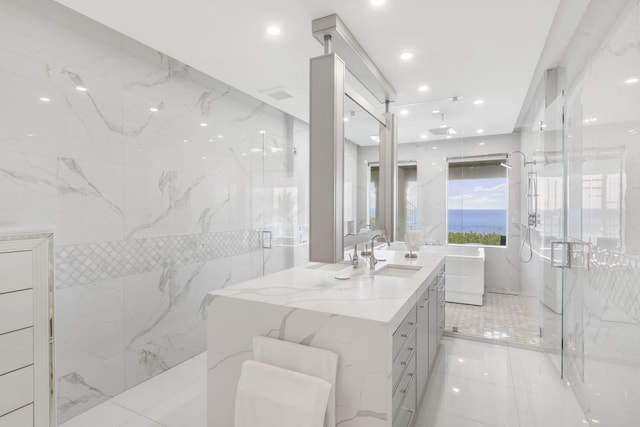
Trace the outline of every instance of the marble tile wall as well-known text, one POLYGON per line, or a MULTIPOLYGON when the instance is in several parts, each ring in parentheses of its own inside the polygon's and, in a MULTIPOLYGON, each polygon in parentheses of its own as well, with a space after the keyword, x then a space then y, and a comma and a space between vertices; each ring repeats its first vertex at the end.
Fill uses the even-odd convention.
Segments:
POLYGON ((307 261, 308 229, 308 126, 204 74, 48 0, 0 1, 0 161, 1 226, 55 226, 56 282, 56 347, 59 421, 63 421, 205 350, 204 296, 208 291, 307 261), (262 251, 263 230, 272 231, 272 249, 262 251))
MULTIPOLYGON (((639 78, 640 62, 640 5, 635 1, 591 2, 562 61, 567 77, 565 104, 566 118, 564 160, 567 175, 567 240, 574 243, 573 266, 565 271, 559 282, 563 288, 563 320, 555 326, 564 333, 564 373, 580 402, 590 424, 602 426, 630 426, 636 424, 639 417, 637 384, 640 372, 640 230, 635 213, 640 205, 640 176, 635 169, 640 159, 640 83, 627 82, 630 78, 639 78)), ((545 285, 540 269, 528 269, 523 275, 523 283, 534 292, 545 285)), ((536 149, 536 137, 523 131, 522 147, 524 151, 536 149)), ((540 257, 540 263, 549 262, 540 257)))

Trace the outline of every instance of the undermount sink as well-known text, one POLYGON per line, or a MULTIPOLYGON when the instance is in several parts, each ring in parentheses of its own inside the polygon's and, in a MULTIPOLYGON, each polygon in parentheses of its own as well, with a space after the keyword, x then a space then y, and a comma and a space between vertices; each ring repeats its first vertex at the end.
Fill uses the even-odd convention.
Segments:
POLYGON ((414 276, 422 267, 413 265, 404 265, 388 264, 375 272, 374 274, 378 276, 394 277, 399 278, 409 278, 414 276))

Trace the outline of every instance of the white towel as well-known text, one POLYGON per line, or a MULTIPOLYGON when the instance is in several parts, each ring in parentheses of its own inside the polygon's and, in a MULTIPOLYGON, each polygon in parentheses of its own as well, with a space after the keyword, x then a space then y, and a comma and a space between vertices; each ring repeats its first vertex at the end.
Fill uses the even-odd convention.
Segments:
POLYGON ((267 337, 255 336, 253 340, 254 359, 257 361, 302 373, 323 379, 331 384, 331 391, 328 402, 324 427, 335 427, 335 392, 338 357, 336 353, 323 349, 267 337))
POLYGON ((261 363, 249 360, 243 363, 237 391, 235 407, 235 427, 322 427, 327 403, 331 386, 328 382, 319 378, 261 363))

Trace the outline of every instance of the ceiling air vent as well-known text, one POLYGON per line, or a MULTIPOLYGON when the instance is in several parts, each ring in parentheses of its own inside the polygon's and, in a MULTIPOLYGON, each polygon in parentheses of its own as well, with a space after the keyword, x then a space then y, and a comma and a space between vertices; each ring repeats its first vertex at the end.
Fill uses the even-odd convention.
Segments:
POLYGON ((283 100, 292 98, 295 96, 289 90, 284 87, 281 87, 283 86, 275 88, 261 91, 261 93, 263 93, 271 97, 276 100, 283 100))
POLYGON ((435 128, 429 129, 429 132, 433 135, 437 136, 446 135, 453 135, 457 133, 454 128, 450 127, 437 127, 439 128, 435 128))

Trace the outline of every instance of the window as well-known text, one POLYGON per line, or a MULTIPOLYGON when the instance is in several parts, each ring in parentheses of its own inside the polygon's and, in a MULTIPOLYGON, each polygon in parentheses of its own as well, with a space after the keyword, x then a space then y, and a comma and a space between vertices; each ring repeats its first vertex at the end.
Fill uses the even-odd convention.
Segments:
MULTIPOLYGON (((398 165, 397 176, 398 176, 397 215, 396 239, 403 239, 406 229, 418 229, 417 206, 417 167, 416 163, 407 163, 398 165)), ((370 167, 369 190, 368 200, 369 222, 374 229, 376 225, 376 206, 379 178, 379 166, 373 163, 370 167)))
POLYGON ((398 240, 404 239, 406 229, 418 229, 417 206, 417 166, 414 162, 413 164, 403 164, 398 166, 398 182, 397 199, 398 203, 397 210, 397 229, 396 236, 398 240))
POLYGON ((497 158, 473 158, 462 160, 450 160, 448 164, 448 203, 447 210, 448 244, 474 244, 500 246, 506 246, 507 224, 508 190, 507 169, 500 166, 505 157, 497 158))

